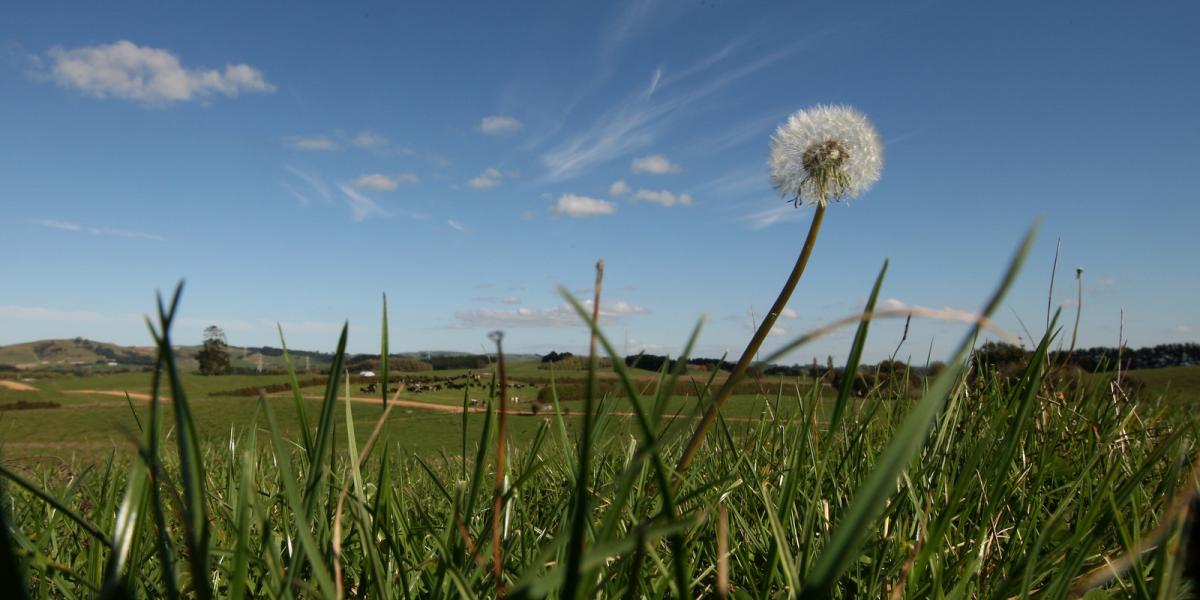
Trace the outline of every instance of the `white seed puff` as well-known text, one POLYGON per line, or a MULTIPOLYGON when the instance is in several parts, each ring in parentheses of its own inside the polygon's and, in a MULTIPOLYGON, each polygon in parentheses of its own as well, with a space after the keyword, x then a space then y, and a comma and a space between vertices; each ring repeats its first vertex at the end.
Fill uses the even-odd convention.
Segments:
POLYGON ((784 195, 809 204, 824 204, 829 201, 855 197, 868 189, 880 178, 883 162, 883 152, 881 140, 874 126, 866 116, 851 107, 820 105, 793 113, 785 123, 779 126, 772 139, 771 174, 773 185, 784 195), (835 165, 836 173, 822 172, 812 167, 814 154, 825 153, 825 166, 835 165))

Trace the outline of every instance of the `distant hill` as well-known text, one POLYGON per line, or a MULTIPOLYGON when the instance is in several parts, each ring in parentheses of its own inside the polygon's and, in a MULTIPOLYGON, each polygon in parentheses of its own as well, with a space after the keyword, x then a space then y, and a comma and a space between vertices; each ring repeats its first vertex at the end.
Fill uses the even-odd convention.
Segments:
MULTIPOLYGON (((81 338, 44 340, 0 346, 0 364, 23 370, 70 370, 103 371, 135 370, 154 366, 155 348, 151 346, 124 346, 81 338)), ((284 366, 281 349, 266 347, 229 347, 231 367, 235 369, 257 370, 260 360, 264 370, 282 370, 284 366)), ((307 364, 313 368, 329 366, 332 354, 289 349, 289 354, 299 369, 307 364)), ((175 346, 177 364, 185 371, 198 369, 197 355, 202 346, 175 346)))
MULTIPOLYGON (((105 372, 140 369, 154 366, 155 348, 151 346, 124 346, 82 338, 43 340, 0 346, 0 371, 6 366, 22 370, 47 370, 105 372)), ((260 362, 264 371, 280 371, 285 369, 282 349, 273 347, 231 347, 229 351, 231 367, 236 370, 253 371, 258 369, 260 362)), ((297 369, 312 368, 327 368, 332 361, 333 353, 289 349, 289 355, 297 369)), ((176 360, 181 370, 192 371, 198 369, 197 355, 202 346, 176 346, 176 360)), ((448 351, 395 352, 392 356, 424 360, 453 357, 470 357, 471 353, 448 351)), ((508 355, 511 360, 535 359, 537 355, 508 355)), ((347 358, 378 358, 378 354, 359 354, 347 358)))

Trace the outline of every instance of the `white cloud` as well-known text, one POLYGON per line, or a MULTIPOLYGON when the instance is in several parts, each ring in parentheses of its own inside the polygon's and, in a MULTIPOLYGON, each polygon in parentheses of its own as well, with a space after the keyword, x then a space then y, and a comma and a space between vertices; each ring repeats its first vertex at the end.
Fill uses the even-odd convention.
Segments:
POLYGON ((30 221, 33 223, 45 227, 73 231, 81 231, 81 226, 77 224, 68 222, 45 219, 37 219, 30 221))
POLYGON ((76 89, 99 99, 115 98, 132 101, 151 106, 161 106, 183 101, 203 100, 215 95, 235 97, 242 93, 267 93, 275 91, 275 86, 266 80, 262 72, 245 64, 230 64, 221 69, 185 68, 177 56, 165 49, 138 46, 126 39, 114 43, 70 49, 55 46, 48 51, 50 78, 61 86, 76 89))
POLYGON ((291 149, 307 151, 328 151, 335 150, 339 147, 332 139, 324 136, 293 136, 284 137, 284 144, 291 149))
POLYGON ((339 183, 338 188, 343 192, 348 206, 350 207, 353 220, 359 222, 371 217, 388 217, 392 215, 380 206, 373 200, 366 196, 358 192, 349 186, 339 183))
POLYGON ((607 201, 573 194, 563 194, 550 210, 551 215, 579 218, 607 215, 614 213, 616 209, 615 205, 607 201))
POLYGON ((480 190, 493 188, 499 186, 506 177, 506 175, 494 167, 491 167, 486 169, 478 176, 468 181, 467 184, 471 188, 480 190))
POLYGON ((483 117, 479 126, 479 131, 487 135, 506 135, 514 133, 524 126, 519 120, 511 116, 499 115, 492 115, 483 117))
POLYGON ((65 310, 41 307, 36 307, 13 305, 0 305, 0 318, 6 319, 23 320, 56 321, 100 321, 105 319, 105 315, 93 311, 77 310, 65 310))
POLYGON ((88 233, 94 236, 103 236, 118 237, 130 239, 142 239, 162 242, 166 240, 162 235, 133 231, 110 227, 86 227, 76 223, 45 219, 34 219, 32 223, 45 227, 80 233, 88 233))
POLYGON ((634 173, 642 173, 659 175, 663 174, 676 173, 681 171, 681 167, 677 164, 672 163, 666 156, 655 154, 634 158, 631 164, 631 168, 634 173))
POLYGON ((649 98, 657 88, 663 74, 662 67, 656 68, 651 77, 650 83, 645 93, 645 97, 649 98))
POLYGON ((709 69, 725 61, 731 50, 727 48, 672 77, 661 76, 651 97, 640 86, 612 108, 596 115, 590 124, 570 135, 544 154, 540 159, 547 170, 545 178, 550 181, 561 181, 575 176, 596 164, 623 157, 651 145, 672 121, 690 113, 684 109, 724 89, 735 82, 792 54, 808 43, 811 38, 803 38, 776 51, 757 58, 740 61, 738 66, 722 73, 707 73, 709 69), (674 94, 669 93, 688 80, 698 81, 695 85, 674 94))
MULTIPOLYGON (((525 327, 544 328, 582 326, 583 322, 571 306, 566 304, 555 307, 541 309, 521 308, 510 310, 478 309, 455 312, 456 328, 514 328, 525 327)), ((601 322, 618 320, 629 316, 647 314, 648 310, 638 305, 622 301, 601 304, 600 318, 601 322)), ((589 309, 593 302, 586 301, 583 305, 589 309)))
POLYGON ((363 131, 356 135, 350 142, 355 146, 361 148, 374 148, 386 146, 388 142, 387 138, 380 134, 370 131, 363 131))
POLYGON ((167 241, 162 235, 141 232, 131 231, 108 227, 89 227, 87 231, 93 235, 99 235, 119 237, 134 239, 144 239, 154 241, 167 241))
POLYGON ((472 298, 473 301, 487 303, 496 303, 514 305, 522 304, 521 298, 514 295, 500 297, 494 296, 481 296, 472 298))
POLYGON ((609 195, 615 197, 619 197, 623 196, 631 191, 631 188, 622 180, 617 180, 609 187, 609 195))
POLYGON ((391 191, 396 189, 401 184, 415 184, 419 182, 419 178, 414 174, 400 174, 395 176, 391 176, 377 173, 365 174, 355 179, 352 185, 357 188, 362 189, 369 189, 379 191, 391 191))
MULTIPOLYGON (((285 164, 284 168, 295 177, 304 183, 312 193, 313 191, 324 200, 329 201, 332 197, 328 187, 322 179, 318 176, 307 173, 291 165, 285 164)), ((308 196, 298 191, 287 182, 283 182, 283 186, 294 196, 298 198, 302 203, 307 204, 309 200, 308 196)))
POLYGON ((780 316, 787 319, 795 319, 799 317, 796 311, 788 307, 784 307, 782 311, 780 316))
POLYGON ((1187 325, 1179 324, 1181 325, 1176 325, 1173 329, 1174 333, 1186 334, 1190 334, 1194 332, 1193 328, 1187 325))
POLYGON ((689 194, 685 193, 677 195, 671 192, 664 190, 657 191, 644 189, 639 189, 633 197, 637 200, 651 202, 666 207, 670 207, 678 205, 685 206, 689 206, 693 204, 693 199, 689 194))
POLYGON ((887 298, 877 303, 877 310, 905 310, 909 308, 907 304, 895 298, 887 298))
POLYGON ((462 233, 469 233, 468 229, 464 226, 458 222, 452 219, 447 219, 447 225, 454 229, 462 233))
POLYGON ((467 184, 471 188, 480 190, 485 189, 490 189, 499 186, 500 182, 494 179, 488 178, 484 176, 478 176, 468 181, 467 184))
POLYGON ((178 319, 177 328, 184 330, 199 330, 210 325, 215 325, 228 333, 278 335, 277 327, 283 330, 285 338, 292 335, 317 334, 323 334, 332 335, 340 332, 343 324, 339 322, 319 321, 284 321, 278 322, 267 319, 242 319, 222 317, 182 317, 178 319))
POLYGON ((744 216, 742 220, 747 223, 754 230, 760 230, 775 224, 798 219, 806 212, 795 208, 790 204, 783 204, 775 207, 755 212, 744 216))

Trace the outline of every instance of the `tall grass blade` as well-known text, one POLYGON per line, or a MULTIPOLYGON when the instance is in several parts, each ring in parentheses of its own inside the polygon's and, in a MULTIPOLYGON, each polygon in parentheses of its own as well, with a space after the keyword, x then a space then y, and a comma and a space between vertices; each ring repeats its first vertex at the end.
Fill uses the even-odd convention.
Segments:
MULTIPOLYGON (((971 346, 983 325, 976 323, 962 341, 953 357, 895 432, 892 439, 880 454, 872 471, 854 494, 852 503, 810 571, 806 574, 801 596, 807 598, 822 598, 830 596, 837 578, 854 562, 857 553, 875 521, 896 489, 895 483, 921 449, 937 415, 954 386, 971 346)), ((1036 226, 1027 233, 996 291, 980 314, 986 319, 995 311, 1013 283, 1033 242, 1036 226)))
MULTIPOLYGON (((830 420, 828 431, 830 435, 835 435, 845 412, 845 408, 853 391, 857 373, 866 341, 871 320, 869 317, 861 320, 858 326, 845 366, 841 383, 830 420)), ((889 263, 886 259, 876 279, 863 312, 866 316, 873 312, 889 263)))
POLYGON ((8 513, 9 500, 2 479, 0 479, 0 597, 22 600, 30 598, 25 583, 26 579, 23 573, 15 552, 18 545, 13 538, 10 528, 8 513))
POLYGON ((286 345, 281 324, 277 324, 283 357, 289 379, 294 404, 301 430, 303 446, 310 462, 315 462, 312 434, 308 420, 306 405, 298 379, 286 345))
POLYGON ((161 296, 159 300, 159 336, 158 360, 162 363, 171 390, 173 411, 184 496, 183 503, 185 518, 185 540, 192 577, 192 587, 196 596, 202 600, 212 597, 208 562, 210 535, 205 484, 205 472, 194 421, 177 367, 171 342, 170 331, 178 306, 183 287, 182 280, 174 292, 168 309, 164 311, 161 296))
POLYGON ((389 393, 389 373, 390 365, 387 297, 385 292, 382 296, 381 351, 381 362, 380 366, 381 380, 381 400, 385 409, 387 405, 389 393))

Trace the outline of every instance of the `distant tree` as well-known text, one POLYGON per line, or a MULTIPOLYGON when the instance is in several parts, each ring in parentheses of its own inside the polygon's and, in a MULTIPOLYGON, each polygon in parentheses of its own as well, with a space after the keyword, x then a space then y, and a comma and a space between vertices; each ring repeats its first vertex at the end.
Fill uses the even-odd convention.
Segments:
POLYGON ((562 360, 572 358, 574 354, 567 352, 559 353, 555 351, 551 351, 550 353, 542 357, 541 362, 544 363, 549 363, 558 362, 562 360))
POLYGON ((199 362, 200 373, 204 375, 218 375, 228 372, 230 368, 230 363, 225 334, 219 327, 213 325, 205 328, 203 346, 197 357, 199 362))

